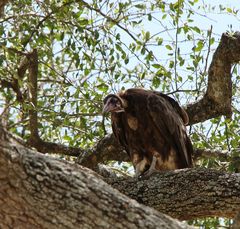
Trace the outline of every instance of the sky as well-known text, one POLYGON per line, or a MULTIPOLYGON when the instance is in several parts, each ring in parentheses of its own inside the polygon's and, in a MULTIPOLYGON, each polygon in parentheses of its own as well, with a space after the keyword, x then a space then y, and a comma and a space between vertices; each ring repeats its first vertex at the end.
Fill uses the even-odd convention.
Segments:
MULTIPOLYGON (((197 17, 195 23, 202 27, 209 27, 211 24, 213 27, 213 32, 220 34, 225 31, 229 30, 232 26, 232 30, 239 31, 240 29, 240 12, 237 13, 238 19, 230 14, 227 15, 222 13, 218 10, 216 10, 216 13, 212 13, 206 9, 206 12, 209 19, 204 21, 206 23, 202 24, 202 17, 197 17)), ((207 1, 201 1, 206 3, 207 6, 208 4, 215 5, 222 5, 229 8, 233 10, 240 10, 240 1, 238 0, 226 0, 228 1, 220 0, 209 0, 207 1)), ((218 8, 217 6, 216 9, 218 8)))

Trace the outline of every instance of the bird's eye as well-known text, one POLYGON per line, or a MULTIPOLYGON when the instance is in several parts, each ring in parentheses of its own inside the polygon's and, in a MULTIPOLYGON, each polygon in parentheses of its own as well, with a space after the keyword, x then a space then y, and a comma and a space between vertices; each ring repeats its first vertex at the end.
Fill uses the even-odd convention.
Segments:
POLYGON ((116 103, 119 101, 115 98, 112 98, 110 102, 115 104, 116 103))

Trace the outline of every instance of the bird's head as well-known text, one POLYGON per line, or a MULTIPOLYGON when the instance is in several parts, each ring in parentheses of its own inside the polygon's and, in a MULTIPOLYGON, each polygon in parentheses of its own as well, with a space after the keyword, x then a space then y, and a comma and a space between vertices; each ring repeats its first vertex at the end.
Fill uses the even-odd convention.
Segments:
POLYGON ((126 111, 123 109, 125 108, 123 98, 122 100, 119 96, 112 94, 110 94, 104 98, 103 103, 103 113, 107 113, 109 112, 114 113, 118 113, 126 111))

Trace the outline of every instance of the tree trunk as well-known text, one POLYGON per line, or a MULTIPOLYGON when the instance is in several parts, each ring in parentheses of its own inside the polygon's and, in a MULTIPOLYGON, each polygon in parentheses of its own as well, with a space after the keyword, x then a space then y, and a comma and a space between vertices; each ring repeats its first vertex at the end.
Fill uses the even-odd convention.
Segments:
POLYGON ((139 204, 134 200, 130 199, 101 180, 100 176, 90 170, 75 164, 49 157, 27 148, 19 144, 20 140, 10 134, 0 127, 0 214, 0 228, 52 228, 132 228, 189 228, 189 226, 183 224, 155 210, 143 205, 139 204))

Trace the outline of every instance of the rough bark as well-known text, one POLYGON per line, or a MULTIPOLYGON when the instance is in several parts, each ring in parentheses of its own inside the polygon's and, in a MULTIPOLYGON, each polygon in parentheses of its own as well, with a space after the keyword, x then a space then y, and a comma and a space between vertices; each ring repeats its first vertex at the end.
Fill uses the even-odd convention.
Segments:
POLYGON ((240 174, 228 173, 221 171, 200 168, 196 169, 189 169, 179 170, 163 173, 159 173, 152 176, 147 180, 136 180, 136 178, 128 179, 119 178, 115 179, 105 179, 110 185, 131 198, 136 200, 141 203, 154 208, 161 212, 182 220, 188 220, 201 217, 214 216, 233 218, 240 209, 240 174))
POLYGON ((108 185, 96 174, 90 170, 80 166, 52 158, 38 153, 21 145, 9 134, 0 127, 0 224, 0 228, 65 228, 132 228, 190 228, 182 224, 177 221, 146 206, 141 205, 115 190, 108 185))
POLYGON ((85 152, 78 157, 78 163, 89 168, 93 168, 97 166, 98 163, 103 163, 109 161, 109 157, 111 160, 120 161, 129 161, 129 157, 124 149, 118 143, 116 139, 113 134, 108 134, 110 135, 107 135, 96 144, 94 148, 90 150, 85 152))
POLYGON ((28 55, 29 68, 28 81, 28 101, 30 106, 29 109, 29 128, 31 133, 30 137, 30 141, 34 141, 33 142, 40 138, 39 136, 38 129, 38 124, 37 105, 37 96, 38 92, 37 88, 38 76, 38 54, 36 49, 35 49, 30 53, 28 55))
POLYGON ((231 69, 232 65, 240 61, 240 33, 236 31, 236 33, 232 35, 227 33, 224 33, 221 38, 220 43, 213 56, 211 64, 208 71, 208 82, 207 91, 203 98, 195 103, 187 105, 187 112, 189 116, 190 124, 202 122, 211 118, 217 117, 223 115, 230 117, 232 113, 231 108, 232 89, 231 74, 231 69))

